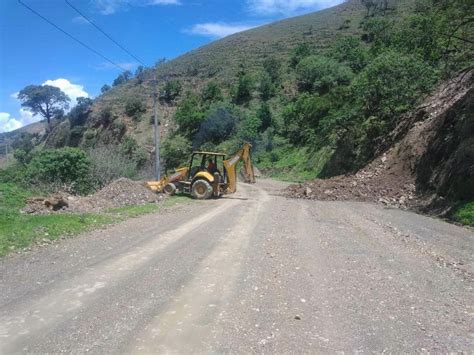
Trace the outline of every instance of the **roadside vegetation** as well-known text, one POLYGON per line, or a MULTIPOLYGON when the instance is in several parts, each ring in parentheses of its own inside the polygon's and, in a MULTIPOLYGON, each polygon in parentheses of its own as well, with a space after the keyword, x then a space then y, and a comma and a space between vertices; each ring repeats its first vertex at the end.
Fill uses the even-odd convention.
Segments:
POLYGON ((462 204, 462 205, 455 209, 454 213, 453 214, 455 220, 463 224, 468 225, 474 227, 474 202, 470 202, 468 203, 462 204))
POLYGON ((25 205, 26 199, 38 195, 41 191, 30 190, 12 183, 0 183, 0 256, 26 248, 35 242, 48 243, 62 237, 69 237, 83 232, 119 222, 125 219, 139 216, 144 214, 156 212, 164 208, 168 208, 177 204, 189 202, 189 198, 180 196, 172 197, 159 204, 133 205, 118 208, 110 209, 102 213, 77 214, 69 213, 59 213, 40 215, 30 215, 19 212, 25 205))

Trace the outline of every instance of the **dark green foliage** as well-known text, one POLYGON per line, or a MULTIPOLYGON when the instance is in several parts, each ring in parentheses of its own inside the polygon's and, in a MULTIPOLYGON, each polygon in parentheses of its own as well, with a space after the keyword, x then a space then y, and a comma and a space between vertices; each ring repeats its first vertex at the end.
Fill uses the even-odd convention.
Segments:
POLYGON ((192 146, 190 140, 180 134, 176 134, 166 139, 163 143, 161 151, 164 161, 166 169, 171 169, 180 167, 186 164, 192 151, 192 146))
POLYGON ((262 132, 266 130, 271 127, 273 122, 271 110, 270 112, 270 107, 267 102, 262 102, 261 106, 260 107, 257 112, 257 116, 261 123, 261 126, 259 127, 259 131, 262 132))
POLYGON ((177 108, 174 118, 179 127, 179 132, 187 137, 192 138, 198 129, 205 116, 205 113, 202 108, 200 100, 198 96, 192 93, 187 93, 184 99, 180 103, 177 108))
POLYGON ((148 162, 149 158, 147 153, 144 148, 140 147, 134 138, 130 136, 126 136, 123 140, 120 147, 120 151, 124 156, 130 158, 136 165, 138 169, 142 167, 148 162))
POLYGON ((204 102, 209 103, 216 102, 222 100, 222 94, 221 89, 217 83, 213 81, 211 81, 206 84, 201 94, 201 97, 204 102))
POLYGON ((80 145, 83 135, 85 131, 86 130, 84 126, 75 126, 71 128, 70 133, 69 142, 69 146, 73 147, 77 147, 80 145))
POLYGON ((127 70, 119 75, 113 82, 112 86, 116 86, 124 84, 129 81, 132 77, 132 73, 131 72, 127 70))
POLYGON ((40 115, 46 119, 49 125, 55 116, 59 116, 61 112, 69 107, 68 102, 70 101, 69 97, 56 87, 48 85, 30 85, 19 91, 18 98, 21 102, 21 106, 26 108, 36 115, 40 115))
POLYGON ((109 125, 115 118, 115 116, 110 106, 106 106, 108 107, 103 108, 100 113, 99 116, 99 124, 103 125, 105 127, 109 125))
POLYGON ((103 94, 107 92, 111 89, 110 85, 105 84, 105 86, 104 84, 101 88, 101 93, 103 94))
POLYGON ((254 142, 257 138, 261 129, 262 123, 260 117, 253 115, 249 115, 243 119, 239 128, 238 136, 241 141, 254 142))
POLYGON ((67 116, 70 122, 71 127, 78 126, 83 126, 86 122, 91 112, 92 105, 93 101, 90 98, 80 97, 77 100, 77 106, 73 107, 67 116))
POLYGON ((335 58, 338 61, 350 67, 354 72, 358 72, 364 68, 369 61, 369 55, 366 47, 362 44, 360 40, 355 37, 345 37, 338 40, 333 47, 331 51, 331 57, 335 58))
POLYGON ((12 141, 11 147, 16 150, 22 150, 26 152, 27 153, 31 151, 34 147, 33 143, 32 142, 35 136, 31 134, 26 132, 22 132, 17 136, 13 142, 12 141))
POLYGON ((145 105, 140 99, 136 98, 130 98, 127 102, 125 106, 125 111, 126 115, 136 120, 139 120, 141 115, 146 112, 146 107, 145 105))
POLYGON ((259 88, 260 93, 260 97, 263 101, 267 101, 268 100, 273 96, 274 96, 276 88, 275 87, 270 76, 267 72, 264 72, 261 77, 259 88))
POLYGON ((312 94, 304 93, 299 96, 296 101, 286 106, 283 112, 284 130, 285 134, 294 145, 301 145, 313 140, 314 140, 317 128, 321 119, 328 115, 331 105, 327 98, 312 94))
POLYGON ((233 98, 234 103, 241 105, 247 104, 251 100, 252 96, 253 86, 253 79, 249 74, 239 75, 237 86, 234 93, 233 98))
POLYGON ((289 63, 291 68, 295 68, 300 62, 303 59, 311 55, 311 47, 306 43, 301 43, 296 46, 292 51, 290 55, 290 59, 289 63))
POLYGON ((388 51, 376 58, 364 69, 354 81, 352 88, 353 95, 360 104, 364 111, 366 117, 374 116, 387 120, 393 120, 400 114, 409 110, 420 96, 429 92, 437 78, 435 70, 427 64, 415 56, 407 55, 403 56, 393 51, 388 51))
POLYGON ((37 182, 47 184, 63 184, 70 185, 72 189, 80 193, 84 193, 90 190, 87 181, 87 177, 89 170, 90 162, 85 152, 77 148, 66 147, 52 150, 44 150, 36 154, 27 167, 26 175, 28 180, 32 182, 37 182))
POLYGON ((270 78, 272 83, 274 83, 278 82, 280 78, 281 62, 277 59, 274 57, 268 57, 264 59, 263 65, 264 71, 267 73, 270 78))
POLYGON ((204 143, 209 142, 215 145, 217 145, 229 138, 235 133, 236 126, 240 119, 240 114, 233 106, 221 104, 210 109, 201 124, 198 131, 194 137, 193 142, 193 147, 196 148, 201 147, 204 143))
POLYGON ((332 59, 327 57, 313 55, 305 58, 297 65, 296 69, 298 84, 300 90, 310 92, 317 92, 320 94, 325 94, 338 85, 345 85, 349 84, 353 74, 349 68, 336 62, 332 59))
POLYGON ((173 101, 174 100, 181 94, 182 86, 181 82, 178 80, 169 80, 171 81, 167 81, 162 91, 162 93, 161 98, 168 103, 173 101))
POLYGON ((32 158, 32 154, 21 149, 18 149, 14 151, 14 157, 21 165, 25 166, 30 162, 32 158))

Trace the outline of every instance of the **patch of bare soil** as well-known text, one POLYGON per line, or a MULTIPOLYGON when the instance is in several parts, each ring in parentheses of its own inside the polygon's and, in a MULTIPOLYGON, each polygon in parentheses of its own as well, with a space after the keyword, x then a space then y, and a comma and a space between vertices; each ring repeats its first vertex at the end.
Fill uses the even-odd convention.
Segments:
POLYGON ((326 179, 320 179, 290 186, 283 192, 287 197, 326 200, 351 200, 382 203, 386 205, 403 208, 432 206, 434 200, 457 199, 449 187, 466 185, 469 180, 474 178, 473 158, 469 152, 474 150, 471 133, 473 125, 467 125, 472 119, 471 107, 465 103, 472 102, 473 75, 472 71, 443 84, 411 114, 401 118, 395 130, 388 139, 395 142, 390 148, 354 175, 338 176, 326 179), (427 160, 432 164, 425 168, 427 160), (438 143, 443 142, 445 147, 438 143), (459 170, 457 174, 452 173, 459 170))
POLYGON ((35 198, 27 200, 27 205, 22 211, 29 214, 45 214, 55 212, 64 212, 87 213, 99 212, 106 209, 120 207, 128 205, 141 205, 151 203, 158 203, 164 199, 163 194, 157 194, 146 188, 142 182, 135 181, 125 178, 121 178, 114 181, 99 191, 91 195, 83 197, 75 196, 64 193, 57 193, 47 198, 35 198))

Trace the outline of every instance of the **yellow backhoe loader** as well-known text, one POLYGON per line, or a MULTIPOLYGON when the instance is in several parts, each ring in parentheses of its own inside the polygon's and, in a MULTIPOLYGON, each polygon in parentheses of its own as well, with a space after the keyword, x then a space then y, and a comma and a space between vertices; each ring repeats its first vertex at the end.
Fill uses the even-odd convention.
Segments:
POLYGON ((230 194, 236 192, 237 178, 237 165, 241 160, 244 162, 243 171, 243 180, 247 183, 255 183, 255 177, 253 167, 251 160, 251 144, 245 143, 242 148, 227 160, 224 153, 208 152, 200 151, 192 153, 189 166, 176 169, 174 174, 165 177, 159 181, 150 181, 146 183, 147 187, 156 192, 162 192, 171 195, 177 192, 191 195, 197 199, 208 199, 212 197, 218 197, 224 194, 230 194), (222 169, 217 168, 221 165, 222 169))

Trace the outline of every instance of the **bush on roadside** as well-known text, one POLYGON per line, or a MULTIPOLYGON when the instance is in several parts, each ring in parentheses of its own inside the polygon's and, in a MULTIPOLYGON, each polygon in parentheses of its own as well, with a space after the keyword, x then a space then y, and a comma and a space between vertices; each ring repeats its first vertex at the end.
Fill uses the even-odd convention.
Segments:
POLYGON ((36 154, 32 160, 27 166, 25 174, 27 180, 32 183, 46 184, 53 185, 57 184, 66 185, 70 187, 72 191, 79 193, 87 193, 93 189, 87 179, 89 173, 90 165, 90 161, 86 154, 82 149, 67 147, 53 150, 44 150, 36 154))

